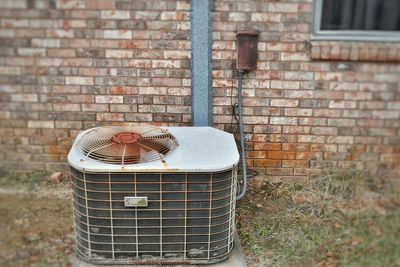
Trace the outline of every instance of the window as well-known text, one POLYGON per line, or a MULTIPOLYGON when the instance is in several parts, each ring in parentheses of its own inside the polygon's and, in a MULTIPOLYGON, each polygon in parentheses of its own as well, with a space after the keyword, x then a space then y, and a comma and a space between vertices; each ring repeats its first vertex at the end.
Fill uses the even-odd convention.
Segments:
POLYGON ((312 39, 317 40, 358 40, 381 41, 400 41, 400 0, 314 0, 314 18, 312 39))

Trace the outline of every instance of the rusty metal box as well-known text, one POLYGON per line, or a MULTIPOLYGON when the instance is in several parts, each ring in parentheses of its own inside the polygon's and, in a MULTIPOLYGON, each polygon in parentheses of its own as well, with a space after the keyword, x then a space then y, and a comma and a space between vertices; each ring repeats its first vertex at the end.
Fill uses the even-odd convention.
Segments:
POLYGON ((236 65, 237 69, 242 70, 253 70, 257 69, 258 49, 257 45, 258 43, 258 35, 259 35, 258 31, 238 31, 236 37, 237 35, 237 58, 236 65))

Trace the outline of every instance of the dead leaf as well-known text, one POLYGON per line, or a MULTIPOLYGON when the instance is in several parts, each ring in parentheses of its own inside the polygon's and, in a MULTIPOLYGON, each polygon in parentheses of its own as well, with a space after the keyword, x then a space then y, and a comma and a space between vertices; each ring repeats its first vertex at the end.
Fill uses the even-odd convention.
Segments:
POLYGON ((364 238, 359 236, 355 236, 351 238, 350 244, 353 246, 357 246, 357 245, 362 243, 364 242, 364 238))

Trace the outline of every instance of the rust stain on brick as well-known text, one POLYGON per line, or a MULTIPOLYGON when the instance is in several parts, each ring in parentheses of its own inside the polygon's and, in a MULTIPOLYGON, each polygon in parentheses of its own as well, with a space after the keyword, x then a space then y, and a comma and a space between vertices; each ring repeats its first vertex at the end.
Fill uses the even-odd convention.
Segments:
POLYGON ((59 160, 61 155, 66 155, 68 153, 69 149, 64 148, 66 147, 61 147, 56 145, 52 145, 48 147, 48 152, 50 155, 51 159, 56 161, 59 160))
POLYGON ((123 95, 127 94, 128 91, 127 88, 126 88, 122 86, 118 86, 118 87, 111 88, 110 93, 112 94, 123 95))

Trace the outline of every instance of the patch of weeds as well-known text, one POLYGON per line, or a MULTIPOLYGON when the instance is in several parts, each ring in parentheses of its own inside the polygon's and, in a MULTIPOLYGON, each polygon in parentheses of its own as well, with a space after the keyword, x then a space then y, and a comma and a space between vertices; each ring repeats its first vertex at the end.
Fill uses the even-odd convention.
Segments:
POLYGON ((23 187, 27 187, 28 189, 32 189, 46 182, 44 177, 48 174, 44 172, 34 171, 36 172, 2 172, 0 175, 0 186, 23 187))
POLYGON ((346 170, 332 170, 325 175, 321 177, 316 178, 313 182, 313 186, 317 193, 322 194, 323 199, 326 199, 330 196, 334 196, 337 198, 349 200, 362 191, 368 188, 367 184, 371 182, 371 178, 364 172, 359 170, 350 171, 346 170))
POLYGON ((49 178, 50 173, 43 171, 24 172, 8 171, 0 171, 0 187, 8 188, 9 187, 21 189, 26 189, 31 190, 35 189, 52 188, 59 186, 64 186, 69 184, 69 180, 68 176, 63 179, 59 182, 51 182, 49 178))

